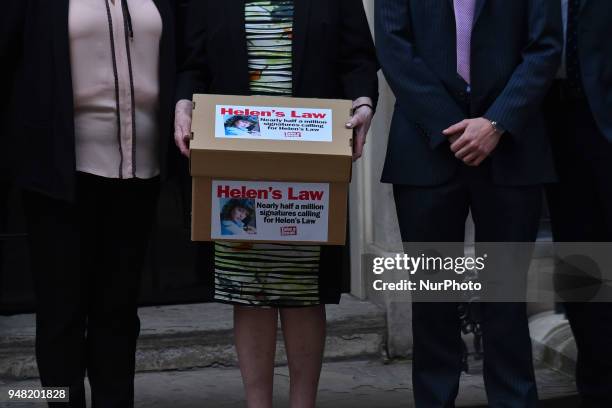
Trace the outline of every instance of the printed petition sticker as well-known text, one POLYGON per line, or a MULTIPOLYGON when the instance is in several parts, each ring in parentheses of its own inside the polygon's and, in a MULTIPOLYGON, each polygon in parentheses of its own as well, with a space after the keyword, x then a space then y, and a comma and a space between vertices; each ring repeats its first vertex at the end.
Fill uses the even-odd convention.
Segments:
POLYGON ((216 105, 215 120, 215 138, 238 139, 284 140, 314 141, 319 142, 332 142, 332 135, 333 115, 331 109, 265 107, 256 107, 225 105, 216 105))
POLYGON ((328 241, 329 183, 297 183, 212 180, 211 239, 226 239, 284 241, 328 241))

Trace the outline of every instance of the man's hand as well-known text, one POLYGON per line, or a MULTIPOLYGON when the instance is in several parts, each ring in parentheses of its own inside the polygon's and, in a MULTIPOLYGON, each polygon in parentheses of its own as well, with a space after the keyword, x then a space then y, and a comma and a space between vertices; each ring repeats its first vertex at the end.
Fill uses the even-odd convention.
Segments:
POLYGON ((462 135, 458 134, 454 134, 456 135, 449 136, 448 139, 448 140, 451 145, 457 141, 460 137, 462 135))
POLYGON ((451 143, 451 149, 455 156, 469 166, 479 166, 492 152, 497 146, 501 137, 501 133, 495 130, 491 122, 485 118, 477 118, 475 119, 466 119, 444 130, 442 134, 446 135, 451 143))
POLYGON ((355 110, 352 117, 351 117, 346 124, 346 128, 354 130, 353 145, 353 161, 357 160, 362 156, 364 145, 366 141, 366 136, 370 127, 374 112, 370 106, 373 106, 370 97, 360 97, 353 102, 353 107, 357 107, 363 105, 355 110))
POLYGON ((181 100, 177 102, 175 110, 174 137, 176 146, 184 156, 189 157, 189 143, 191 139, 191 129, 192 121, 193 103, 188 100, 181 100))

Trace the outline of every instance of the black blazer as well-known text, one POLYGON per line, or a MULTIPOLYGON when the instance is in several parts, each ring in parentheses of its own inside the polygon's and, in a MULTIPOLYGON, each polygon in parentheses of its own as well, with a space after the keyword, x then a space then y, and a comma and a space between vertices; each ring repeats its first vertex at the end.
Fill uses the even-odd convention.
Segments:
MULTIPOLYGON (((377 62, 373 42, 361 0, 294 0, 293 69, 293 96, 303 97, 355 99, 367 95, 375 104, 378 96, 377 62)), ((186 48, 186 59, 179 71, 177 98, 191 100, 194 93, 249 95, 248 61, 244 15, 244 0, 192 0, 187 12, 185 40, 186 48)), ((339 246, 324 246, 321 252, 320 273, 320 296, 323 303, 338 303, 342 284, 343 254, 339 246)), ((214 263, 208 260, 215 258, 213 245, 204 244, 199 246, 199 260, 204 261, 198 267, 200 271, 207 271, 209 297, 213 298, 214 286, 214 263)))
POLYGON ((14 59, 16 45, 17 41, 14 35, 14 25, 11 17, 17 16, 17 9, 22 5, 17 1, 2 2, 3 11, 0 15, 0 125, 0 183, 10 179, 10 165, 9 160, 12 155, 9 148, 8 143, 10 139, 9 131, 10 127, 9 119, 12 118, 13 106, 13 101, 11 96, 13 92, 16 66, 14 59))
MULTIPOLYGON (((294 0, 293 71, 293 96, 300 97, 355 99, 362 96, 370 96, 375 103, 378 97, 377 64, 372 38, 361 0, 294 0)), ((188 8, 185 37, 186 59, 179 71, 178 80, 178 99, 191 99, 194 93, 250 95, 249 85, 248 62, 244 15, 244 0, 192 0, 188 8)))
POLYGON ((552 158, 540 109, 542 101, 559 67, 562 43, 561 4, 556 0, 477 0, 475 21, 472 36, 471 97, 466 96, 466 85, 456 72, 456 40, 453 0, 376 0, 376 39, 379 58, 386 77, 397 99, 391 128, 386 161, 382 177, 383 182, 412 185, 433 185, 445 183, 454 175, 460 163, 450 151, 443 129, 466 118, 483 116, 498 122, 507 131, 491 158, 491 173, 495 183, 507 185, 531 185, 554 180, 552 158))
POLYGON ((612 40, 612 2, 608 0, 582 0, 579 21, 578 45, 583 87, 593 114, 600 129, 610 143, 612 143, 612 40))
MULTIPOLYGON (((10 151, 12 175, 17 184, 28 190, 40 192, 54 198, 71 201, 74 197, 76 166, 75 162, 73 96, 69 49, 68 16, 69 0, 10 0, 2 2, 7 11, 0 19, 3 27, 0 36, 0 53, 3 62, 16 63, 16 78, 13 90, 13 110, 10 114, 13 121, 9 135, 2 140, 2 150, 10 151)), ((153 0, 162 16, 163 32, 160 47, 160 102, 159 119, 160 133, 164 139, 160 145, 162 173, 166 173, 167 165, 166 154, 172 139, 172 117, 174 97, 175 61, 174 12, 172 0, 153 0)))

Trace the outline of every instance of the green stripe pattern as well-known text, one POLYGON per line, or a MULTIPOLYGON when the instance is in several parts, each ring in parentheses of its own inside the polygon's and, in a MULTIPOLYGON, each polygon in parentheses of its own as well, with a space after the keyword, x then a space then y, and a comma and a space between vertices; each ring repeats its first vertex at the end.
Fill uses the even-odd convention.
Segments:
MULTIPOLYGON (((311 306, 320 304, 319 287, 319 278, 320 246, 307 245, 224 242, 215 242, 215 301, 247 306, 266 307, 274 307, 311 306)), ((249 61, 250 89, 253 95, 292 95, 292 53, 293 1, 283 0, 274 1, 266 0, 253 0, 245 2, 245 23, 249 61)))
POLYGON ((272 95, 290 95, 292 91, 292 47, 293 25, 293 0, 257 0, 255 1, 247 1, 245 5, 245 22, 250 82, 251 91, 255 94, 272 95))
POLYGON ((215 245, 215 300, 223 302, 251 306, 284 307, 316 305, 320 303, 318 274, 320 255, 320 247, 310 245, 242 243, 217 241, 215 245))

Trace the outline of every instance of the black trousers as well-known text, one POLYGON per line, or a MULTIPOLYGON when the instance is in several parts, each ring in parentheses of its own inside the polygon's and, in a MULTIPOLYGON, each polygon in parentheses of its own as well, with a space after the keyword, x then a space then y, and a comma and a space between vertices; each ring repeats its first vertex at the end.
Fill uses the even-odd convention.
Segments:
POLYGON ((36 357, 43 386, 70 386, 70 403, 53 403, 49 406, 85 408, 84 376, 88 377, 92 393, 92 406, 98 408, 120 408, 133 407, 135 359, 135 349, 140 327, 137 311, 137 301, 144 258, 155 216, 159 187, 159 179, 143 180, 114 180, 79 173, 77 183, 76 199, 74 203, 59 201, 37 193, 24 192, 24 202, 37 301, 36 330, 36 357))
MULTIPOLYGON (((404 242, 464 242, 465 223, 470 209, 475 225, 476 242, 533 242, 537 235, 543 194, 540 186, 516 187, 495 186, 491 181, 488 164, 486 160, 479 168, 462 166, 453 180, 444 185, 432 187, 393 186, 401 234, 404 242)), ((484 379, 490 407, 535 407, 537 403, 537 392, 534 373, 526 307, 525 303, 483 303, 482 308, 482 319, 484 362, 484 379)), ((413 302, 413 325, 414 344, 413 386, 416 408, 452 408, 458 392, 463 352, 457 303, 425 303, 413 302)), ((517 278, 523 279, 528 270, 516 271, 517 278)))
MULTIPOLYGON (((585 100, 567 98, 562 84, 558 83, 552 90, 545 101, 545 111, 560 183, 547 187, 548 198, 554 239, 559 242, 612 242, 612 146, 600 131, 585 100)), ((568 303, 563 303, 578 347, 578 356, 576 376, 577 386, 585 407, 612 407, 612 310, 612 303, 568 303)))

